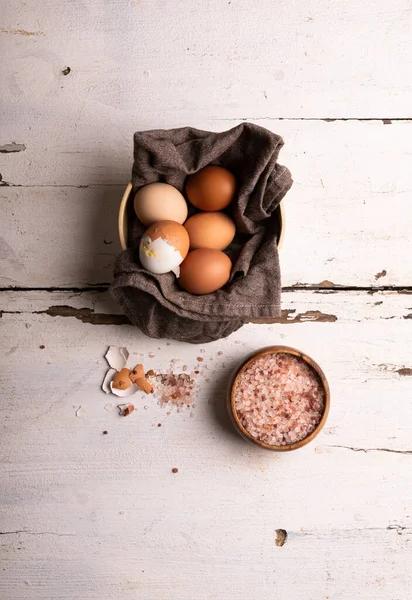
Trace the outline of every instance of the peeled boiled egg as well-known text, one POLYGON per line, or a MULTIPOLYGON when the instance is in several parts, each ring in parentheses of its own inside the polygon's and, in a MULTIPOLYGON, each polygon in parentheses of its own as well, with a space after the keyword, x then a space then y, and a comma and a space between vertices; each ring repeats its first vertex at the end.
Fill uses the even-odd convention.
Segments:
POLYGON ((180 265, 188 253, 189 247, 189 236, 186 230, 181 224, 168 220, 155 223, 148 228, 141 239, 139 251, 139 255, 140 261, 144 268, 155 274, 161 274, 173 271, 180 265))
POLYGON ((234 222, 225 214, 221 212, 204 212, 193 215, 185 222, 184 227, 188 232, 190 240, 190 249, 207 248, 221 250, 225 249, 232 241, 235 235, 236 230, 234 222))
POLYGON ((140 221, 146 225, 150 225, 156 222, 167 220, 175 221, 181 224, 186 220, 188 211, 186 200, 180 192, 174 187, 168 184, 159 182, 146 185, 136 192, 134 199, 134 209, 136 214, 140 221))
POLYGON ((190 251, 180 267, 180 274, 178 281, 181 287, 188 292, 193 294, 200 295, 211 293, 224 286, 230 278, 232 264, 228 256, 219 250, 202 248, 190 251))
POLYGON ((185 189, 186 195, 191 204, 203 211, 218 211, 227 207, 231 202, 236 190, 236 180, 233 174, 225 168, 217 166, 209 165, 188 178, 185 189))

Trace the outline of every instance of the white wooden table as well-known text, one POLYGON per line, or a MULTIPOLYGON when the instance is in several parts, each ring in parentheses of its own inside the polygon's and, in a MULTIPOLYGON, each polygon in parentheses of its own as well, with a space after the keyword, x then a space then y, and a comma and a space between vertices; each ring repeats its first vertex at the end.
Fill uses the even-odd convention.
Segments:
POLYGON ((410 0, 274 2, 270 0, 61 0, 3 0, 0 20, 1 68, 0 189, 1 474, 0 487, 0 600, 234 600, 239 598, 289 600, 404 600, 410 596, 412 547, 412 397, 411 136, 412 6, 410 0), (222 131, 244 120, 257 123, 285 136, 280 161, 291 169, 295 183, 285 201, 287 228, 281 256, 284 290, 282 320, 272 325, 249 325, 227 339, 201 347, 151 340, 123 321, 106 292, 119 246, 116 230, 117 207, 131 169, 134 130, 187 125, 222 131), (302 348, 323 366, 332 387, 332 410, 325 430, 312 444, 297 452, 278 456, 249 446, 229 428, 222 403, 228 373, 250 350, 278 342, 302 348), (125 420, 104 407, 110 401, 99 388, 106 368, 103 356, 109 344, 126 346, 150 368, 169 368, 175 358, 192 366, 202 349, 211 375, 202 379, 194 410, 170 416, 151 399, 136 399, 136 412, 125 420), (277 529, 288 531, 284 546, 275 545, 277 529))

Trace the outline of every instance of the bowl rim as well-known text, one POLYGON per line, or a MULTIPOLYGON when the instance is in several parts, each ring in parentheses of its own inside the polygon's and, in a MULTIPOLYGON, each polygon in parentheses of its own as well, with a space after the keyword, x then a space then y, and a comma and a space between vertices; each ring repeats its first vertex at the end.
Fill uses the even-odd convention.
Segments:
POLYGON ((320 433, 326 422, 330 407, 330 390, 328 382, 324 373, 320 366, 310 357, 303 352, 295 348, 281 345, 275 345, 262 348, 256 351, 245 360, 236 371, 230 383, 228 391, 228 404, 230 415, 235 426, 242 437, 256 445, 271 451, 285 452, 301 448, 309 443, 320 433), (260 357, 270 354, 277 354, 284 353, 296 356, 302 359, 316 372, 320 379, 325 393, 325 404, 322 416, 318 424, 310 434, 301 440, 285 446, 277 446, 271 445, 256 439, 251 436, 241 423, 234 405, 235 400, 234 395, 234 391, 241 373, 260 357))
POLYGON ((127 206, 132 190, 132 182, 129 182, 123 194, 120 204, 118 218, 118 230, 120 242, 123 251, 128 248, 127 243, 127 221, 126 223, 127 206))
MULTIPOLYGON (((132 182, 129 182, 124 191, 120 204, 118 218, 118 233, 121 246, 123 251, 128 248, 127 241, 127 205, 132 195, 133 187, 132 182)), ((283 201, 283 199, 277 207, 280 227, 279 236, 277 243, 278 250, 282 248, 285 232, 285 215, 283 201)))

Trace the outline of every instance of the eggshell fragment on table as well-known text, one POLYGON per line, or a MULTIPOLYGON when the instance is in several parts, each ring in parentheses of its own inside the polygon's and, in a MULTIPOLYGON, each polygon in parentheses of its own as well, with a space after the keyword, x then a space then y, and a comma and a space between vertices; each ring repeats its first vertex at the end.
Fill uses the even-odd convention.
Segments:
POLYGON ((118 405, 119 412, 121 416, 127 416, 132 413, 135 409, 134 405, 132 404, 120 404, 122 405, 118 405))
POLYGON ((138 379, 145 378, 145 373, 144 368, 142 364, 137 364, 131 371, 129 376, 130 380, 134 383, 138 379))
POLYGON ((117 389, 124 390, 128 389, 132 384, 131 380, 130 379, 130 372, 128 368, 123 368, 120 372, 116 372, 116 373, 113 379, 113 388, 117 389))
POLYGON ((111 392, 115 395, 119 397, 127 397, 133 395, 138 391, 138 387, 134 384, 131 383, 130 387, 127 388, 122 390, 117 388, 113 387, 113 382, 111 382, 110 385, 111 392))
POLYGON ((121 371, 121 369, 125 367, 129 354, 127 348, 123 347, 119 348, 116 346, 110 346, 106 352, 105 357, 108 363, 111 368, 117 371, 121 371))
POLYGON ((138 378, 135 383, 141 391, 143 391, 147 394, 149 394, 153 392, 153 387, 152 385, 147 379, 143 378, 138 378))
POLYGON ((102 390, 107 394, 111 393, 110 384, 113 380, 114 376, 117 370, 112 368, 107 371, 107 372, 103 381, 102 386, 102 390))
POLYGON ((120 347, 119 350, 120 353, 123 357, 126 363, 129 357, 129 353, 127 348, 125 347, 120 347))

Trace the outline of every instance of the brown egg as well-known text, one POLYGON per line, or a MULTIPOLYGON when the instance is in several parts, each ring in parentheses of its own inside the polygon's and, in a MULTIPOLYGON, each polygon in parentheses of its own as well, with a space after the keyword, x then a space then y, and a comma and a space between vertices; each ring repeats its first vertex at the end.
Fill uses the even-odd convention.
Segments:
POLYGON ((225 249, 232 241, 236 232, 235 224, 227 215, 221 212, 202 212, 194 215, 187 220, 184 226, 190 237, 190 249, 207 248, 221 250, 225 249))
POLYGON ((212 293, 225 285, 229 281, 232 264, 228 256, 219 250, 213 249, 197 249, 190 252, 180 266, 180 275, 178 281, 182 288, 190 293, 198 295, 212 293))
POLYGON ((201 210, 208 211, 218 211, 227 207, 231 202, 236 190, 236 180, 233 174, 225 168, 211 165, 202 169, 188 178, 185 189, 186 195, 191 204, 201 210))

